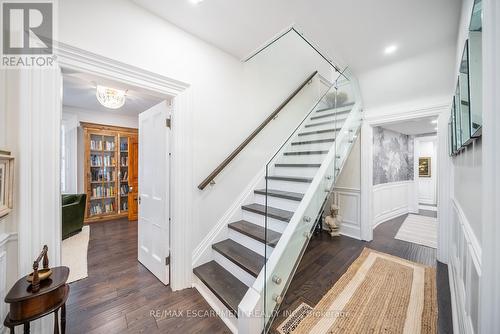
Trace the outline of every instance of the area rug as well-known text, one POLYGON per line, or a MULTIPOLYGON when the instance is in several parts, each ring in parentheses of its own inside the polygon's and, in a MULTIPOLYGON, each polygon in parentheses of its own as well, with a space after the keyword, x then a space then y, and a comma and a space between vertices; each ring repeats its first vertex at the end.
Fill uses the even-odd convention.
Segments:
POLYGON ((316 306, 302 321, 293 333, 318 333, 322 334, 367 333, 405 333, 409 334, 428 333, 435 334, 437 329, 437 307, 435 273, 436 269, 366 248, 316 306))
POLYGON ((407 217, 401 226, 395 237, 397 239, 422 245, 433 248, 437 248, 437 233, 438 221, 435 217, 431 217, 411 214, 407 216, 407 217))
POLYGON ((84 226, 81 232, 62 241, 62 265, 68 267, 70 271, 68 279, 68 283, 80 280, 88 277, 87 258, 90 230, 90 226, 84 226))
POLYGON ((277 328, 278 333, 283 334, 288 334, 295 333, 295 330, 300 323, 313 309, 311 306, 306 303, 302 302, 288 317, 287 319, 280 324, 277 328))

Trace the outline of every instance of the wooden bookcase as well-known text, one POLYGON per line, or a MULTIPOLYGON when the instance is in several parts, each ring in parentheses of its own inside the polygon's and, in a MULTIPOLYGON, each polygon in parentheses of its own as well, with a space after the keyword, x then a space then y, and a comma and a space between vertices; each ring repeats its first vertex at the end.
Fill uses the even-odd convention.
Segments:
POLYGON ((136 167, 137 163, 129 161, 129 148, 131 142, 137 142, 138 130, 136 129, 81 122, 80 124, 83 130, 85 169, 85 187, 87 195, 85 222, 88 223, 119 218, 128 216, 129 200, 129 175, 136 175, 138 171, 130 169, 136 167))

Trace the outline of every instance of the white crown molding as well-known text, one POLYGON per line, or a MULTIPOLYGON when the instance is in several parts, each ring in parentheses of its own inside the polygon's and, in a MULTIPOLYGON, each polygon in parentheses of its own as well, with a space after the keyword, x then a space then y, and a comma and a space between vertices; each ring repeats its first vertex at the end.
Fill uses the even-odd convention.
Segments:
POLYGON ((373 126, 382 125, 380 124, 390 123, 408 120, 425 117, 437 116, 444 110, 449 108, 449 103, 442 103, 420 108, 413 108, 405 106, 387 107, 391 111, 380 113, 371 112, 368 109, 364 114, 364 120, 369 124, 373 126))

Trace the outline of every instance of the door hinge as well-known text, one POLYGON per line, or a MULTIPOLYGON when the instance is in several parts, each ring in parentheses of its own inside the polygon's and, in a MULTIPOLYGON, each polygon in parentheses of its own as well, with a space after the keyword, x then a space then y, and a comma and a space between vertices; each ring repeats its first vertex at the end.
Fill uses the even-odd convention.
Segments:
POLYGON ((166 121, 166 127, 171 128, 171 118, 167 118, 166 121))
POLYGON ((165 258, 165 264, 166 266, 170 265, 170 256, 169 256, 165 258))

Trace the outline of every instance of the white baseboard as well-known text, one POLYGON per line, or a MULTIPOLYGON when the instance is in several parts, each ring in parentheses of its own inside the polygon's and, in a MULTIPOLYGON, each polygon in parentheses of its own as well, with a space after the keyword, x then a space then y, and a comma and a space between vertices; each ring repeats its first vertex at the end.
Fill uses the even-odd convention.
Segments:
POLYGON ((373 229, 374 227, 374 229, 379 225, 387 221, 395 218, 405 214, 409 213, 408 207, 401 207, 403 208, 398 208, 392 211, 380 215, 374 219, 373 229))

